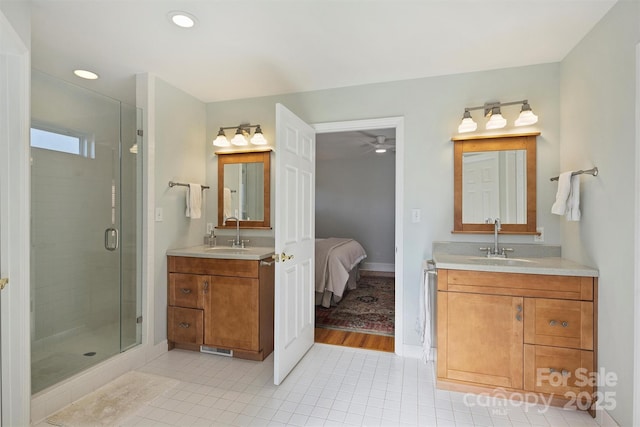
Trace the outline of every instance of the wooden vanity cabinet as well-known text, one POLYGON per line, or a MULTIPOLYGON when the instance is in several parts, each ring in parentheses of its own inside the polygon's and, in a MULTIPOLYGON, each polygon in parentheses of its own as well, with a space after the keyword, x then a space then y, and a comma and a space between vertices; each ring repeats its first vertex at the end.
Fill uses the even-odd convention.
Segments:
POLYGON ((168 334, 169 350, 175 347, 193 350, 200 350, 200 345, 233 351, 234 357, 255 360, 264 360, 273 350, 274 264, 253 260, 226 259, 168 256, 168 334))
POLYGON ((597 279, 592 277, 561 276, 438 269, 437 334, 438 347, 437 370, 437 386, 441 388, 461 391, 499 393, 507 397, 540 393, 552 398, 553 403, 561 406, 577 402, 582 405, 578 409, 591 408, 595 391, 593 381, 584 380, 596 369, 597 279))

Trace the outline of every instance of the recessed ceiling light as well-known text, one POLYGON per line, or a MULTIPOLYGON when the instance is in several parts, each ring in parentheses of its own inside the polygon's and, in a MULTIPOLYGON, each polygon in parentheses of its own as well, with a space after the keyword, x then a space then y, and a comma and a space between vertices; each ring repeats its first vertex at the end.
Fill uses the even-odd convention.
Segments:
POLYGON ((97 79, 100 77, 95 73, 87 70, 77 69, 75 71, 74 69, 74 74, 79 77, 84 79, 93 80, 97 79))
POLYGON ((186 12, 180 11, 174 11, 169 13, 169 17, 172 22, 176 25, 182 28, 190 28, 194 27, 196 22, 196 18, 192 15, 186 12))

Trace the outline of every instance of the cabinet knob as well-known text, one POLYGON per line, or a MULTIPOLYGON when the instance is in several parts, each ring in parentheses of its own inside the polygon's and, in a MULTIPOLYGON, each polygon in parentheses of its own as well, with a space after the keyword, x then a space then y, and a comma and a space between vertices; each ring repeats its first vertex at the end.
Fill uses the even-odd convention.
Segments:
POLYGON ((184 294, 190 294, 192 292, 191 289, 183 288, 182 287, 181 292, 184 294))
POLYGON ((177 325, 181 328, 189 328, 190 326, 190 324, 186 322, 181 322, 177 325))
POLYGON ((203 286, 203 293, 206 294, 208 293, 209 283, 208 281, 204 281, 203 286))
POLYGON ((563 321, 562 323, 562 327, 566 327, 564 328, 568 327, 568 323, 567 321, 563 321))
POLYGON ((517 321, 521 321, 522 320, 522 316, 520 314, 516 314, 516 319, 517 321))
POLYGON ((554 320, 551 320, 549 323, 550 326, 554 326, 558 323, 554 320))

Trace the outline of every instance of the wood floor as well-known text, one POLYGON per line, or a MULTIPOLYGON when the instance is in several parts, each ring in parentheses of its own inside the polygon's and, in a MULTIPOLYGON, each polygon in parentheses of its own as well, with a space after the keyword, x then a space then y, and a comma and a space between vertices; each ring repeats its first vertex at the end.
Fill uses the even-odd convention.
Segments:
POLYGON ((394 352, 394 337, 353 332, 319 328, 315 328, 315 342, 320 343, 357 348, 375 350, 389 352, 394 352))

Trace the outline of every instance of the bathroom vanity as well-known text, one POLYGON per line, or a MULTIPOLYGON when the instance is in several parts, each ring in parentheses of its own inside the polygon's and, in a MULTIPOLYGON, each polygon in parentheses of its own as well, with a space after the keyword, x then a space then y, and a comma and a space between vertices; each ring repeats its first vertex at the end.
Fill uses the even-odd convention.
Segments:
MULTIPOLYGON (((486 258, 476 249, 466 253, 456 253, 445 245, 442 251, 433 250, 437 271, 437 388, 496 395, 506 398, 524 399, 532 403, 543 403, 551 399, 552 404, 580 409, 591 409, 596 390, 593 375, 597 367, 597 270, 560 258, 558 249, 555 256, 545 256, 541 252, 510 258, 486 258)), ((514 253, 524 253, 524 248, 516 248, 514 253)))
POLYGON ((177 348, 231 355, 235 357, 254 360, 264 360, 273 350, 274 290, 274 264, 272 260, 273 248, 241 248, 196 246, 191 248, 168 250, 168 319, 167 330, 169 349, 177 348))

